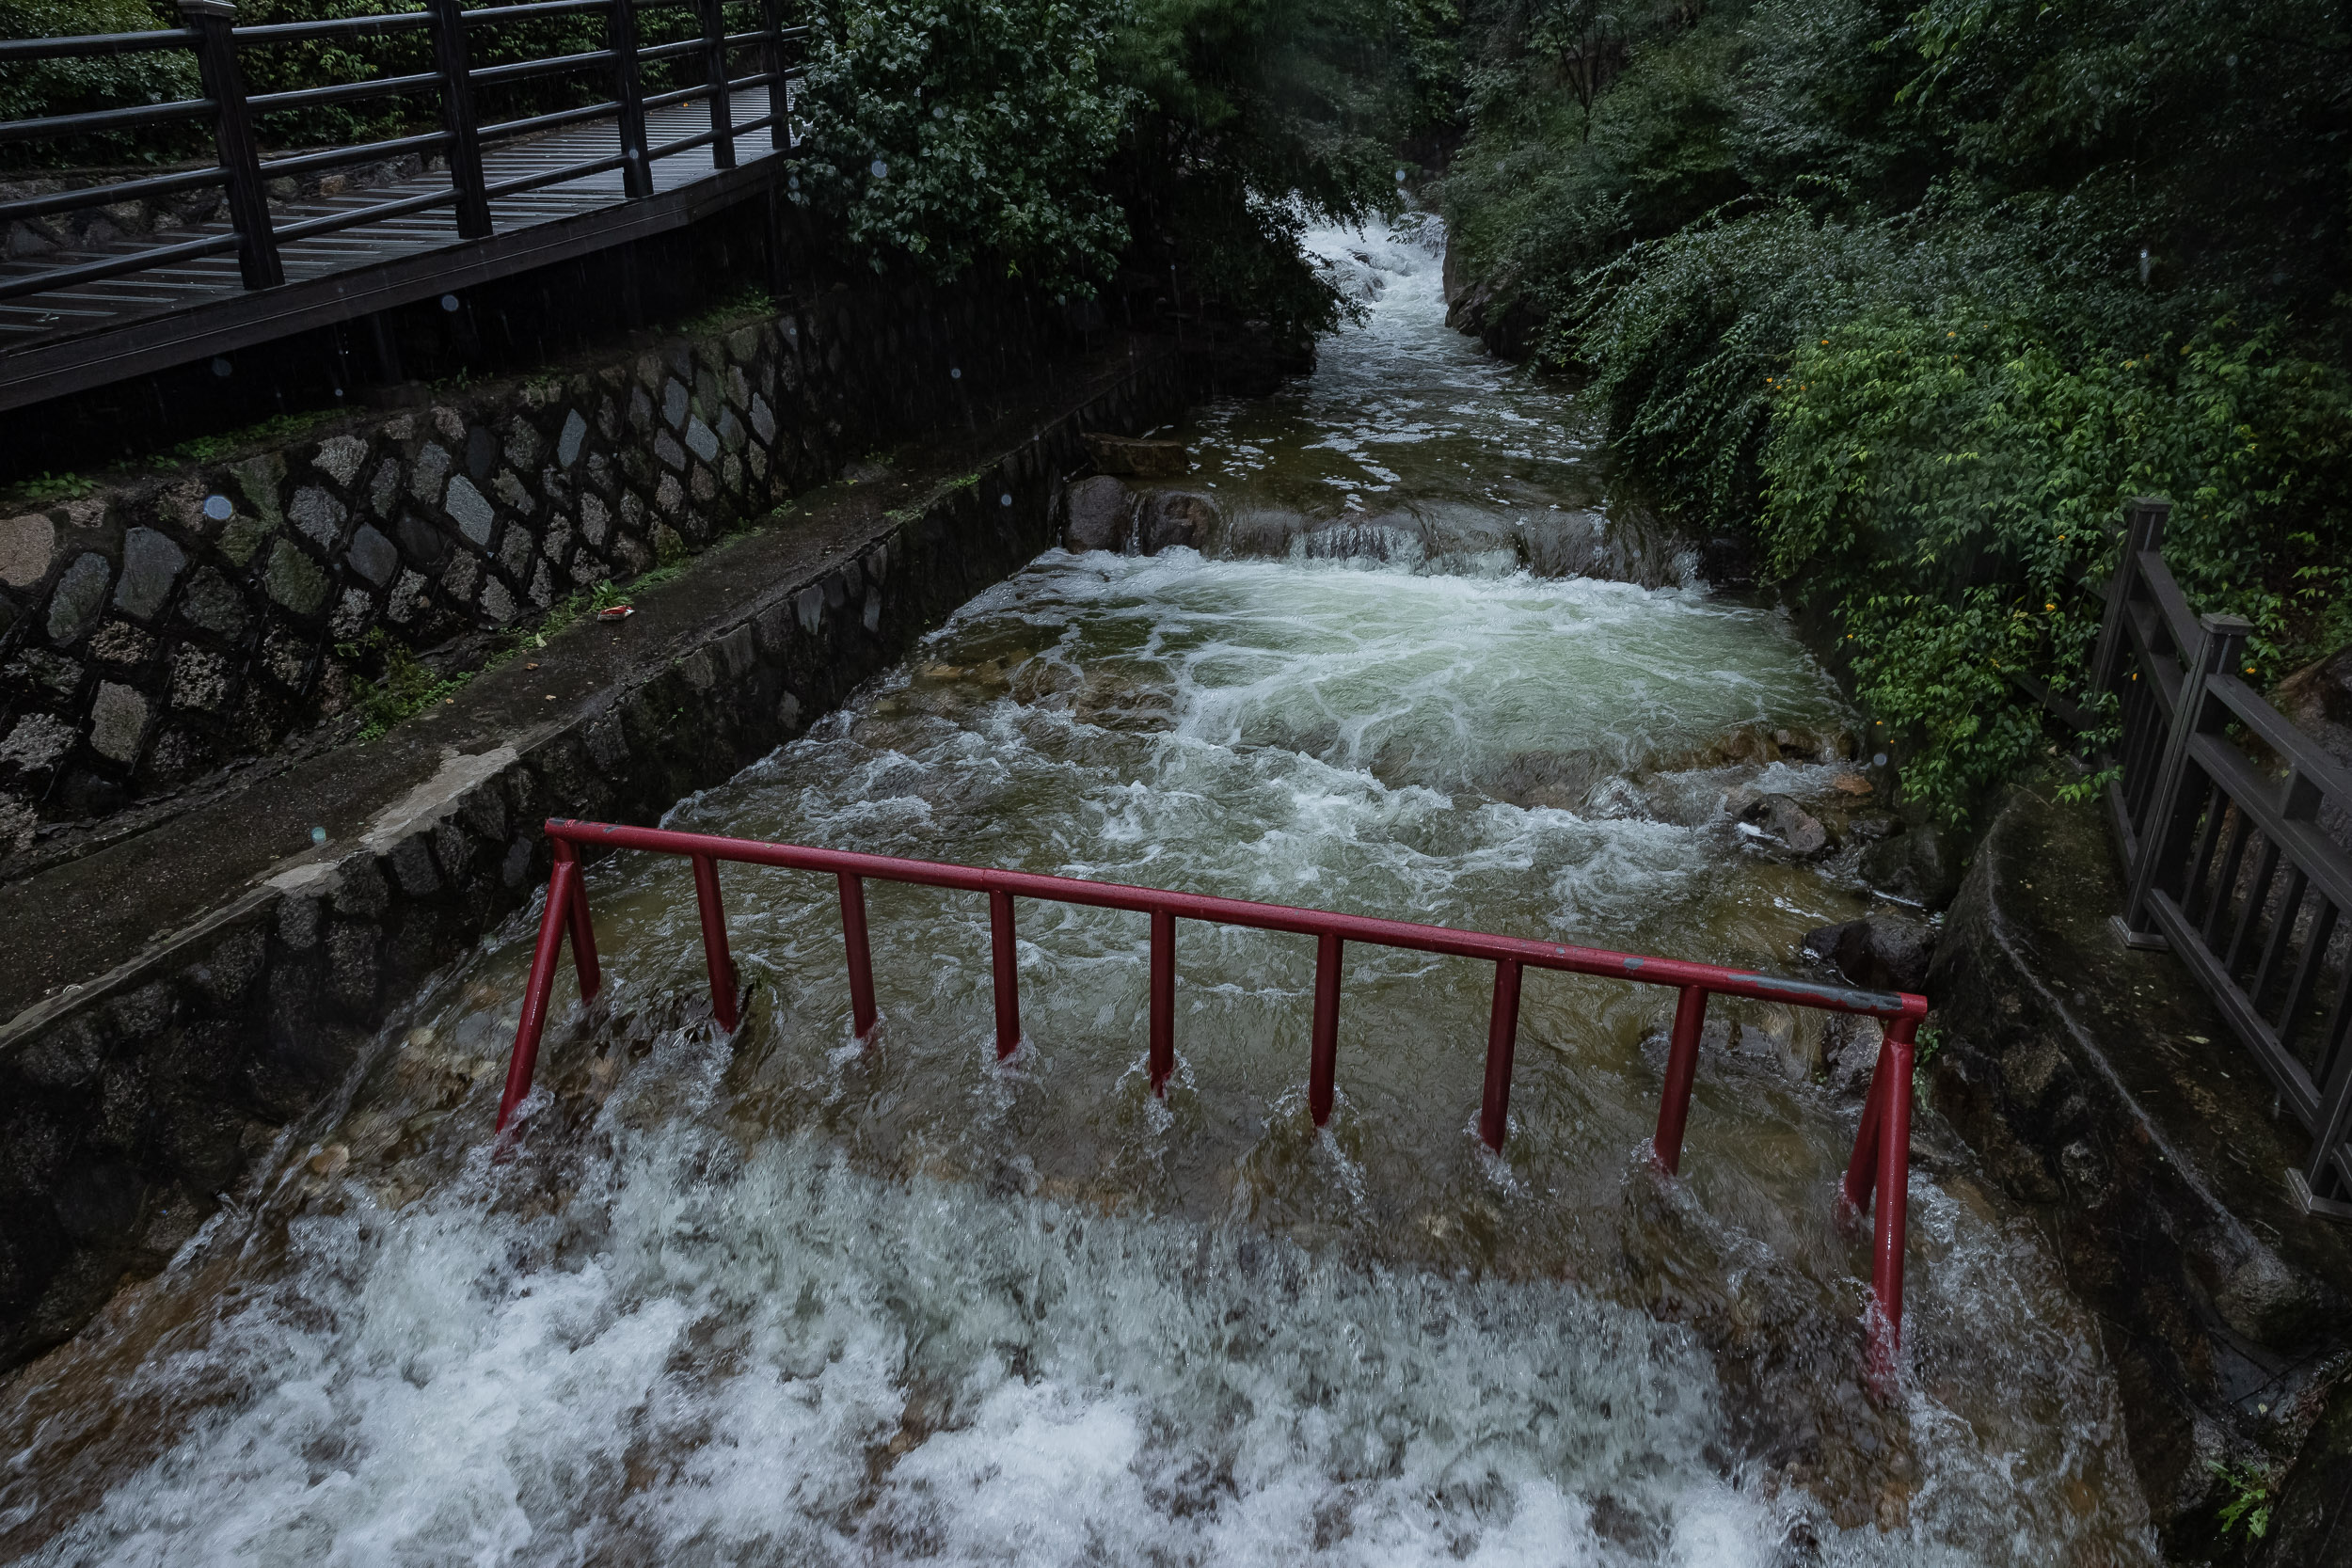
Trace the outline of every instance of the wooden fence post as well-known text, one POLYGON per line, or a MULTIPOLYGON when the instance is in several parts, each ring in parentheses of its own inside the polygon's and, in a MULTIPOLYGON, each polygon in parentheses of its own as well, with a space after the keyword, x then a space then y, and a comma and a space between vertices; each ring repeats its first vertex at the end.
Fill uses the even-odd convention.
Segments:
POLYGON ((450 138, 448 149, 452 182, 458 196, 454 213, 460 237, 480 239, 493 232, 482 166, 475 109, 469 74, 469 51, 462 15, 462 0, 426 0, 431 17, 436 71, 442 76, 443 123, 450 138))
POLYGON ((635 0, 612 0, 609 19, 609 45, 614 58, 615 84, 624 195, 632 200, 652 195, 651 167, 638 49, 638 24, 635 0))
POLYGON ((178 8, 197 37, 200 78, 206 95, 218 105, 214 126, 218 165, 226 173, 226 194, 232 226, 240 237, 239 255, 241 277, 246 289, 273 288, 284 283, 282 263, 277 248, 259 164, 259 152, 237 61, 232 29, 236 8, 228 0, 178 0, 178 8))
POLYGON ((2209 615, 2201 618, 2201 638, 2184 660, 2182 685, 2162 756, 2154 798, 2138 841, 2139 858, 2131 869, 2131 892, 2122 921, 2126 940, 2149 936, 2147 908, 2151 896, 2159 890, 2178 895, 2189 836, 2205 803, 2201 795, 2190 799, 2184 786, 2192 738, 2221 721, 2207 715, 2206 684, 2211 676, 2234 667, 2253 628, 2250 623, 2235 615, 2209 615))
POLYGON ((786 62, 781 29, 782 25, 777 0, 761 0, 762 47, 762 71, 770 76, 768 93, 771 146, 773 150, 787 150, 789 144, 789 87, 785 79, 786 62))
POLYGON ((2159 499, 2141 497, 2129 503, 2125 509, 2122 552, 2108 586, 2106 610, 2092 661, 2089 692, 2094 699, 2108 690, 2120 673, 2118 667, 2127 644, 2124 625, 2141 553, 2159 549, 2171 503, 2159 499))
POLYGON ((734 168, 737 163, 732 132, 731 90, 729 85, 723 0, 697 0, 703 31, 707 70, 709 87, 709 110, 713 140, 711 144, 713 166, 717 170, 734 168))

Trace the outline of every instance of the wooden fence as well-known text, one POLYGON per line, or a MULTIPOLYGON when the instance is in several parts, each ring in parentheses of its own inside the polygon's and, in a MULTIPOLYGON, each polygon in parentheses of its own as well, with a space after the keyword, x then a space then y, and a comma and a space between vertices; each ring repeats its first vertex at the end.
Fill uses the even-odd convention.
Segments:
POLYGON ((2307 1212, 2352 1220, 2352 855, 2322 828, 2323 814, 2352 813, 2352 774, 2270 706, 2245 679, 2250 623, 2231 615, 2194 615, 2163 560, 2162 542, 2169 503, 2143 499, 2127 508, 2125 536, 2092 666, 2092 689, 2117 698, 2122 732, 2108 761, 2121 770, 2106 795, 2131 890, 2117 931, 2131 945, 2169 948, 2191 972, 2312 1138, 2309 1159, 2287 1177, 2307 1212))

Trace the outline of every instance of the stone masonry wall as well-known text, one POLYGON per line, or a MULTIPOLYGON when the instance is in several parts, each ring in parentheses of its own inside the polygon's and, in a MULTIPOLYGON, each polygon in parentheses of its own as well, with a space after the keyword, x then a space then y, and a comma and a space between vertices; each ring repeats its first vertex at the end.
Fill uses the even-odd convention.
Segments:
POLYGON ((111 486, 81 499, 0 517, 0 854, 29 846, 40 822, 92 817, 174 791, 348 705, 359 644, 378 628, 413 649, 510 622, 594 582, 694 551, 898 431, 953 414, 990 381, 1016 376, 1019 359, 1054 346, 1017 294, 967 291, 946 295, 823 294, 782 315, 529 379, 490 384, 418 411, 351 418, 289 447, 111 486))
MULTIPOLYGON (((1054 542, 1051 501, 1062 476, 1085 462, 1081 429, 1136 429, 1181 407, 1182 371, 1171 353, 1138 357, 1041 417, 1034 436, 973 474, 878 519, 834 557, 779 574, 673 656, 666 647, 558 723, 534 729, 518 715, 513 743, 447 757, 438 778, 377 817, 358 845, 339 845, 299 860, 149 952, 0 1026, 0 1369, 75 1333, 120 1285, 158 1270, 234 1187, 280 1129, 343 1080, 373 1035, 435 967, 450 960, 531 898, 550 867, 541 822, 551 815, 650 821, 679 798, 732 774, 835 705, 949 612, 1054 542)), ((271 555, 299 555, 280 576, 304 587, 298 620, 290 606, 272 626, 331 623, 347 591, 383 616, 409 573, 423 583, 418 613, 479 610, 492 583, 517 603, 570 576, 583 547, 595 560, 692 525, 735 491, 729 466, 799 461, 797 443, 763 428, 787 394, 782 328, 748 332, 723 357, 664 354, 624 376, 568 383, 562 396, 496 428, 468 423, 462 438, 432 416, 263 467, 256 489, 274 498, 279 519, 269 522, 249 501, 233 521, 254 541, 235 581, 269 593, 271 555), (507 499, 501 478, 530 465, 537 514, 507 499), (442 553, 437 562, 404 542, 403 517, 432 526, 442 553), (389 465, 402 483, 384 512, 374 509, 373 474, 389 465), (491 429, 486 480, 476 480, 473 430, 491 429), (406 486, 417 473, 442 473, 425 490, 439 502, 430 514, 406 486), (300 517, 334 518, 330 558, 300 517), (564 517, 573 553, 545 542, 564 517), (519 535, 532 542, 509 562, 500 545, 519 535), (611 431, 643 431, 649 439, 632 448, 611 431), (606 482, 587 474, 591 456, 603 455, 606 482), (606 509, 592 540, 588 499, 606 509)), ((162 554, 127 537, 141 527, 172 546, 170 570, 122 567, 89 543, 98 523, 56 548, 72 564, 97 555, 109 563, 104 594, 85 594, 96 626, 171 627, 201 573, 231 582, 219 543, 230 526, 166 531, 142 521, 122 530, 121 555, 162 554)), ((734 546, 729 570, 748 572, 771 539, 766 534, 734 546)))

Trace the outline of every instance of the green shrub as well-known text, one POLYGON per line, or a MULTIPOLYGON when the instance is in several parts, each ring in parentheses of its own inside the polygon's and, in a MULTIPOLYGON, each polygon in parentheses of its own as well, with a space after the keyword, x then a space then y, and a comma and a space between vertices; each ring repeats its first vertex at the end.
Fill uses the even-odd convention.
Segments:
MULTIPOLYGON (((24 119, 121 108, 202 96, 194 55, 184 49, 29 62, 0 71, 0 119, 24 119)), ((0 0, 0 37, 26 38, 150 31, 175 24, 141 0, 0 0)), ((179 155, 196 144, 188 135, 154 137, 110 134, 46 143, 17 144, 6 150, 11 167, 132 161, 179 155)))

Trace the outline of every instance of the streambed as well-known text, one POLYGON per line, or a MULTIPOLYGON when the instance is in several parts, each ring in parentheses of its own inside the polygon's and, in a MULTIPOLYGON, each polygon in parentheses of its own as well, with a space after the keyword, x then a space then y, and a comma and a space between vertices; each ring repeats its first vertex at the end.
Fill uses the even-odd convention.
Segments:
MULTIPOLYGON (((1865 1241, 1832 1219, 1859 1103, 1836 1077, 1853 1038, 1778 1008, 1718 1005, 1679 1182, 1646 1164, 1671 992, 1546 974, 1528 977, 1508 1146, 1497 1159, 1474 1139, 1489 968, 1421 955, 1349 950, 1333 1123, 1318 1134, 1304 1109, 1312 949, 1303 939, 1179 927, 1176 1080, 1158 1101, 1144 1077, 1146 927, 1141 916, 1021 904, 1025 1049, 995 1063, 981 900, 874 884, 868 895, 883 1027, 874 1050, 855 1047, 829 879, 728 870, 730 927, 751 1008, 732 1041, 709 1023, 690 879, 680 864, 627 857, 589 872, 609 990, 584 1012, 564 989, 525 1139, 501 1159, 487 1135, 536 916, 522 915, 415 999, 357 1085, 157 1279, 128 1293, 99 1328, 8 1385, 0 1548, 37 1562, 1218 1562, 2000 1563, 2154 1561, 2097 1337, 2030 1227, 1950 1166, 1915 1175, 1908 1367, 1886 1402, 1860 1384, 1865 1241)), ((1314 239, 1367 313, 1330 341, 1315 376, 1270 400, 1207 407, 1183 431, 1220 519, 1195 552, 1041 556, 802 739, 673 811, 669 825, 1230 895, 1791 971, 1803 932, 1868 907, 1841 863, 1779 854, 1724 809, 1735 787, 1836 803, 1856 777, 1851 713, 1779 616, 1696 583, 1690 562, 1605 504, 1592 420, 1568 393, 1486 359, 1443 327, 1435 226, 1314 239)))

